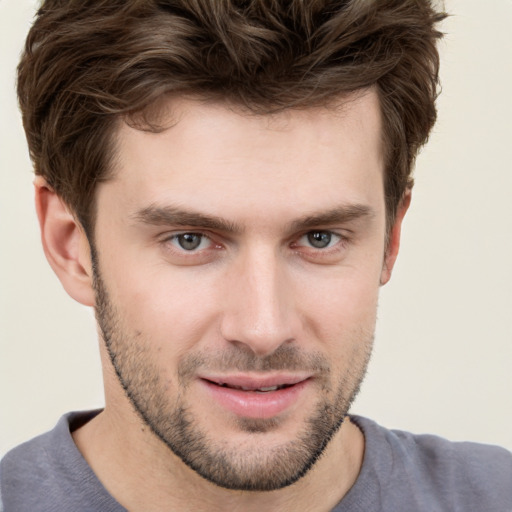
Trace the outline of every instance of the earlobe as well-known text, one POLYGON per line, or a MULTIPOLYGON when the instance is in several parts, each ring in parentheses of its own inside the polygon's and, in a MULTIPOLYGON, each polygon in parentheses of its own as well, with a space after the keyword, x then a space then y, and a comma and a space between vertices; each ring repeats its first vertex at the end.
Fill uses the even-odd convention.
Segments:
POLYGON ((389 234, 389 238, 383 264, 381 275, 380 284, 383 285, 389 281, 391 277, 393 268, 397 258, 400 246, 400 242, 402 223, 411 201, 411 191, 409 188, 405 193, 398 207, 394 223, 389 234))
POLYGON ((94 306, 94 295, 92 270, 89 243, 82 227, 60 198, 41 176, 37 176, 34 181, 36 209, 39 221, 43 248, 48 261, 67 292, 70 296, 82 304, 89 306, 94 306))

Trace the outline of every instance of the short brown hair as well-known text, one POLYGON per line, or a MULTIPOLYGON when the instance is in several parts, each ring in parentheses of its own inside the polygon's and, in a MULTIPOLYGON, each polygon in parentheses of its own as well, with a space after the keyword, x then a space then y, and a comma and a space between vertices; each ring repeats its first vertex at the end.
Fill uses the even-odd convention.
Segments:
POLYGON ((226 99, 258 113, 327 104, 340 95, 375 86, 380 97, 385 155, 385 189, 388 220, 392 220, 405 190, 412 185, 411 171, 418 150, 426 141, 436 118, 435 100, 437 95, 439 58, 435 43, 441 34, 435 27, 446 15, 436 11, 431 0, 46 0, 40 8, 27 38, 25 50, 18 68, 18 94, 30 151, 36 173, 42 175, 74 212, 87 231, 92 230, 94 222, 94 194, 96 185, 111 174, 115 127, 120 118, 129 119, 147 109, 166 93, 190 93, 216 99, 226 99))

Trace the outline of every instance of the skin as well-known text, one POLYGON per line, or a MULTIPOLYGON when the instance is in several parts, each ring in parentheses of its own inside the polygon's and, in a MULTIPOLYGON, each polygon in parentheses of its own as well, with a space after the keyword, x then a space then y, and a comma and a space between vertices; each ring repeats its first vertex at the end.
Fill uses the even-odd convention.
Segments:
MULTIPOLYGON (((372 345, 379 287, 388 281, 398 252, 401 222, 409 204, 408 194, 400 206, 387 243, 379 107, 376 93, 371 90, 333 108, 317 108, 265 116, 248 115, 225 105, 184 98, 169 99, 173 126, 159 134, 140 131, 120 122, 115 176, 98 187, 94 246, 98 273, 94 279, 90 244, 72 214, 40 177, 36 181, 36 199, 46 256, 70 295, 83 304, 97 307, 106 398, 106 410, 73 434, 77 446, 109 492, 128 510, 331 510, 355 482, 362 463, 365 442, 360 431, 348 418, 337 428, 363 378, 372 345), (332 437, 321 457, 296 483, 270 491, 229 490, 206 480, 166 446, 176 426, 169 419, 180 406, 211 453, 224 454, 240 475, 266 474, 304 438, 311 437, 311 420, 328 409, 332 437), (209 391, 204 379, 300 377, 306 382, 287 408, 267 417, 240 414, 226 409, 209 391), (192 250, 183 249, 184 233, 201 234, 199 246, 192 250), (314 247, 315 238, 331 238, 326 247, 314 247)), ((288 459, 282 470, 305 463, 297 457, 288 459)))

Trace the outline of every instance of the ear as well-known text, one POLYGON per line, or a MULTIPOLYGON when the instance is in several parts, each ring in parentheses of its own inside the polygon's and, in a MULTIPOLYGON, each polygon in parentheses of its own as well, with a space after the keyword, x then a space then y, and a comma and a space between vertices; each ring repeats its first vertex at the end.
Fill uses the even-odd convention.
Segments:
POLYGON ((402 198, 398 207, 394 223, 389 234, 389 238, 383 264, 381 275, 380 284, 384 285, 390 280, 393 268, 399 251, 402 223, 411 201, 411 191, 409 188, 402 198))
POLYGON ((93 277, 89 242, 82 227, 60 198, 41 176, 37 176, 34 181, 35 191, 35 203, 40 226, 42 244, 47 259, 67 293, 74 299, 84 305, 93 306, 94 300, 93 277))

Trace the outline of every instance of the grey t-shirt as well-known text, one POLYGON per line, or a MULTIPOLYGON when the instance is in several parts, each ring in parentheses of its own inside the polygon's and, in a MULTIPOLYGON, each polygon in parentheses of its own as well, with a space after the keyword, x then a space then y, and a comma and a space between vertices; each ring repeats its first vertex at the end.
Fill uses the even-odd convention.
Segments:
MULTIPOLYGON (((432 435, 415 435, 405 432, 388 430, 365 418, 350 416, 365 435, 365 454, 360 474, 356 482, 333 512, 445 512, 512 512, 512 454, 503 448, 472 443, 453 443, 432 435)), ((70 432, 91 419, 98 411, 67 414, 61 419, 53 430, 11 450, 0 463, 0 486, 5 512, 56 512, 63 511, 86 512, 118 512, 125 511, 106 490, 83 458, 73 442, 70 432)))

